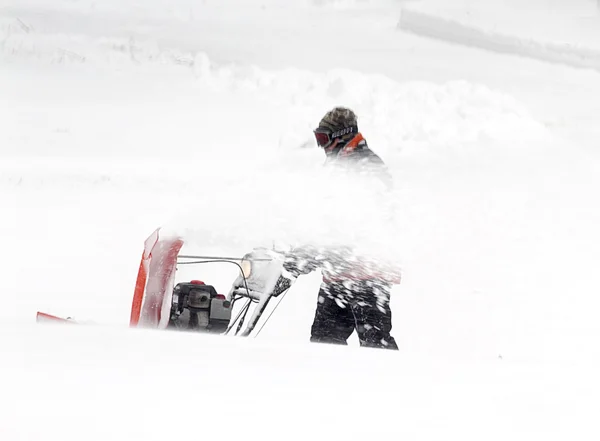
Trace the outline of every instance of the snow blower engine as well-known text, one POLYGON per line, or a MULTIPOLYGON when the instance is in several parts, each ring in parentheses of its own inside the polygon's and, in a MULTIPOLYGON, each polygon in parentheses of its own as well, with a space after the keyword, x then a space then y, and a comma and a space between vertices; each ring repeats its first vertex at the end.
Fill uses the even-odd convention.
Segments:
POLYGON ((227 300, 225 296, 217 293, 213 286, 204 284, 202 281, 194 280, 188 283, 178 283, 174 288, 171 305, 170 318, 167 328, 200 332, 221 333, 227 329, 231 318, 231 302, 227 300))

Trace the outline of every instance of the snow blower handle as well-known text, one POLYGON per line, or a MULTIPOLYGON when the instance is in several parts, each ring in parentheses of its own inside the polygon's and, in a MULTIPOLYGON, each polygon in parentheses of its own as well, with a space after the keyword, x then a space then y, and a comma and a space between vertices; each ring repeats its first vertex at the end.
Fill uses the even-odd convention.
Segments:
POLYGON ((292 281, 282 275, 287 272, 283 269, 284 255, 276 251, 265 248, 255 248, 244 256, 240 264, 240 273, 234 282, 227 298, 233 302, 242 298, 248 299, 239 316, 231 322, 227 332, 237 326, 236 336, 239 331, 241 336, 249 336, 256 327, 267 307, 272 297, 277 297, 291 286, 292 281), (251 316, 244 329, 242 327, 246 316, 252 303, 256 304, 252 312, 251 316))
POLYGON ((268 294, 268 295, 263 296, 254 310, 249 322, 245 329, 241 334, 242 337, 248 337, 252 332, 255 328, 258 322, 262 316, 269 302, 273 295, 268 294))
POLYGON ((282 300, 285 294, 293 284, 296 278, 284 271, 287 275, 281 274, 272 292, 263 296, 260 300, 250 320, 250 322, 241 336, 249 336, 250 334, 255 328, 258 322, 261 318, 269 303, 272 298, 278 297, 282 294, 284 294, 272 310, 270 314, 265 319, 261 327, 258 331, 255 336, 258 335, 282 300))

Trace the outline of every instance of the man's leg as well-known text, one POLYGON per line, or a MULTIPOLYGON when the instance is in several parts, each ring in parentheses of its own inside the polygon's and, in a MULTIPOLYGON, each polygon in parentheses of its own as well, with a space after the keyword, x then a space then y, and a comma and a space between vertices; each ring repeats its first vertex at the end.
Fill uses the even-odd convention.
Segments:
POLYGON ((352 310, 356 322, 357 330, 361 346, 387 349, 398 350, 397 344, 391 335, 392 325, 392 313, 390 307, 390 286, 373 282, 361 282, 356 288, 356 295, 355 299, 352 303, 352 310))
POLYGON ((310 342, 347 345, 347 340, 354 330, 355 326, 354 317, 349 305, 342 307, 333 299, 338 297, 336 289, 331 285, 323 284, 320 289, 313 324, 311 330, 310 342))

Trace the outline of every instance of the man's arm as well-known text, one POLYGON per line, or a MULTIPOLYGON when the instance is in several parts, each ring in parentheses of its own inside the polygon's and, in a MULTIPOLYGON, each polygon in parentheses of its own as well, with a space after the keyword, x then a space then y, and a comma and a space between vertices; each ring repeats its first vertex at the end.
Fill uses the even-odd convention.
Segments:
POLYGON ((394 186, 393 179, 388 167, 379 156, 369 149, 365 149, 359 159, 360 164, 365 171, 379 179, 384 184, 386 191, 392 191, 394 186))
POLYGON ((320 267, 320 262, 315 258, 318 252, 314 247, 307 246, 303 247, 298 247, 293 249, 285 255, 283 268, 295 277, 302 275, 308 274, 320 267))

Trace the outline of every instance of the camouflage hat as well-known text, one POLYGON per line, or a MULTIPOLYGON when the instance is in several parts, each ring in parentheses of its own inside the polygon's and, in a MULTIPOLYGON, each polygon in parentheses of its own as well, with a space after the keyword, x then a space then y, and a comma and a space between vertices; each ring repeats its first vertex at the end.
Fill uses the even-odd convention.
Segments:
POLYGON ((349 127, 357 127, 357 118, 355 113, 348 108, 342 107, 336 107, 327 112, 320 122, 318 128, 332 131, 333 132, 349 127))

